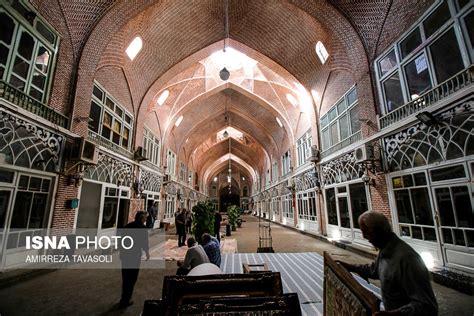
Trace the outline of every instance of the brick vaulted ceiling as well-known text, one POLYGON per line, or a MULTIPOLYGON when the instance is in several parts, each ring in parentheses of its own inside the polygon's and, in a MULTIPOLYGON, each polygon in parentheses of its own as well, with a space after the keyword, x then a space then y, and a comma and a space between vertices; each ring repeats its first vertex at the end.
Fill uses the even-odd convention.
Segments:
MULTIPOLYGON (((126 107, 136 116, 136 126, 150 125, 154 132, 161 137, 164 145, 176 151, 180 160, 185 162, 202 177, 212 176, 221 170, 223 163, 218 162, 227 152, 225 143, 215 138, 217 132, 230 125, 244 135, 244 141, 235 141, 231 149, 237 158, 232 162, 248 175, 252 173, 241 165, 246 164, 259 174, 265 173, 264 164, 272 157, 279 157, 300 134, 299 126, 304 123, 314 129, 319 107, 311 99, 309 108, 304 111, 290 104, 284 95, 297 92, 300 87, 321 92, 325 90, 332 72, 345 75, 351 85, 368 72, 370 60, 385 47, 380 43, 390 16, 398 16, 397 23, 407 25, 412 17, 396 15, 404 4, 402 0, 329 0, 229 0, 229 45, 253 59, 258 65, 258 73, 252 82, 244 80, 227 83, 210 81, 205 59, 223 47, 225 0, 167 0, 161 1, 141 0, 125 1, 101 0, 95 1, 61 0, 48 1, 32 0, 32 4, 48 18, 55 19, 60 15, 63 20, 54 26, 63 31, 63 41, 72 55, 72 63, 78 73, 72 112, 78 116, 87 115, 93 81, 102 78, 100 83, 109 88, 113 82, 105 83, 103 78, 125 78, 122 90, 127 90, 126 107), (132 62, 123 52, 137 34, 144 40, 143 49, 132 62), (323 41, 330 54, 328 62, 322 66, 315 53, 314 46, 317 41, 323 41), (156 107, 156 99, 167 88, 171 95, 162 107, 156 107), (173 126, 181 114, 185 118, 179 128, 173 126), (281 128, 274 118, 279 117, 284 124, 281 128)), ((84 122, 75 122, 74 131, 84 130, 84 122)), ((415 6, 425 7, 433 1, 416 1, 415 6)), ((139 145, 142 131, 137 128, 135 145, 139 145)), ((53 96, 61 97, 58 92, 53 91, 53 96)))

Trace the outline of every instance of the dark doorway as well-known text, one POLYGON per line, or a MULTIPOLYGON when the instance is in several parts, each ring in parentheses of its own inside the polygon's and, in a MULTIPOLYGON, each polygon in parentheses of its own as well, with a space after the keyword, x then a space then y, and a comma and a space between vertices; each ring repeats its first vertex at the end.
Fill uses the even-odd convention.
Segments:
POLYGON ((128 222, 129 212, 130 200, 128 199, 122 199, 124 198, 120 199, 119 206, 118 220, 117 227, 119 228, 123 228, 128 222))
POLYGON ((237 194, 221 194, 220 197, 220 212, 226 212, 228 206, 235 205, 239 207, 240 205, 240 196, 237 194))

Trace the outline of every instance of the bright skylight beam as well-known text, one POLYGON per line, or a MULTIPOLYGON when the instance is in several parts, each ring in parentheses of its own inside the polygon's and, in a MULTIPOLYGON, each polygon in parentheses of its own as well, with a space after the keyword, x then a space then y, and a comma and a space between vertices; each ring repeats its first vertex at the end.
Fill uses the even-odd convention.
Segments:
POLYGON ((280 127, 281 129, 283 126, 283 125, 279 118, 277 117, 276 116, 276 120, 280 127))
POLYGON ((141 50, 143 45, 142 39, 138 36, 136 37, 135 37, 129 45, 126 50, 126 53, 130 59, 130 60, 134 61, 133 60, 141 50))
POLYGON ((157 100, 157 104, 160 106, 162 106, 168 97, 169 95, 169 90, 164 90, 160 95, 157 100))
POLYGON ((183 119, 183 115, 179 117, 175 124, 176 127, 178 127, 182 121, 183 119))

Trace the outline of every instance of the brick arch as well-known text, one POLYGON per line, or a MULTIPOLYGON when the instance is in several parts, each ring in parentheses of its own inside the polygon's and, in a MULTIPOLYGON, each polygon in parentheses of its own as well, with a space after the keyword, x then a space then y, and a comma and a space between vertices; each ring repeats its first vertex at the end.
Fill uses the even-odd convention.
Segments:
MULTIPOLYGON (((108 56, 112 62, 113 55, 108 53, 108 44, 113 43, 110 48, 128 43, 128 38, 122 41, 111 39, 115 36, 123 36, 124 30, 143 27, 142 31, 167 26, 167 32, 152 32, 149 42, 154 42, 160 50, 151 47, 147 50, 152 54, 158 51, 173 58, 158 61, 158 72, 144 71, 149 65, 143 62, 148 57, 143 53, 142 60, 133 64, 125 63, 124 67, 133 68, 125 71, 130 78, 133 102, 142 104, 145 100, 145 92, 150 86, 150 81, 163 76, 166 71, 181 61, 218 41, 222 38, 222 16, 217 13, 222 11, 220 2, 193 2, 185 7, 177 3, 154 3, 144 0, 117 2, 111 5, 95 25, 83 47, 79 63, 80 72, 75 97, 75 114, 80 116, 85 114, 89 97, 92 91, 91 83, 96 69, 102 57, 108 56), (188 12, 202 12, 196 15, 197 21, 188 18, 188 12), (188 32, 194 36, 183 37, 183 30, 189 29, 197 32, 188 32), (172 45, 158 36, 173 38, 172 45), (157 20, 150 20, 156 17, 162 17, 157 20)), ((309 57, 309 50, 317 38, 325 38, 327 45, 332 42, 342 42, 348 58, 347 64, 356 68, 357 73, 361 67, 368 68, 362 61, 365 57, 363 47, 357 34, 342 14, 327 2, 302 0, 287 2, 273 2, 257 3, 249 0, 244 4, 231 0, 231 38, 235 38, 247 46, 267 56, 292 74, 308 88, 312 88, 312 78, 316 78, 320 68, 326 68, 330 66, 315 67, 314 54, 309 57), (292 55, 280 54, 281 37, 291 41, 292 55), (255 10, 260 10, 265 16, 254 19, 255 10), (265 34, 265 29, 280 33, 265 34), (335 25, 339 25, 335 31, 331 30, 335 25), (258 24, 253 26, 249 19, 258 24), (236 19, 233 15, 242 17, 236 19)), ((76 123, 72 129, 79 130, 86 129, 86 123, 76 123)), ((121 51, 115 58, 123 58, 124 46, 121 51)), ((136 31, 130 31, 125 35, 132 37, 136 31)), ((336 64, 345 60, 341 56, 341 61, 335 60, 336 64)))
MULTIPOLYGON (((203 186, 204 188, 208 187, 212 177, 216 174, 216 170, 221 170, 227 166, 228 166, 228 155, 224 155, 212 163, 203 174, 201 171, 201 179, 203 179, 203 186)), ((231 155, 231 163, 238 167, 241 170, 246 170, 252 179, 252 184, 258 180, 258 175, 256 171, 248 164, 244 161, 237 157, 231 155)))
MULTIPOLYGON (((197 168, 197 172, 205 171, 211 166, 214 161, 228 154, 228 144, 226 141, 222 141, 209 149, 201 158, 197 168)), ((263 160, 268 157, 256 157, 255 152, 251 150, 251 148, 239 143, 240 144, 235 144, 231 152, 233 156, 238 157, 250 165, 253 169, 258 170, 263 170, 263 160)))

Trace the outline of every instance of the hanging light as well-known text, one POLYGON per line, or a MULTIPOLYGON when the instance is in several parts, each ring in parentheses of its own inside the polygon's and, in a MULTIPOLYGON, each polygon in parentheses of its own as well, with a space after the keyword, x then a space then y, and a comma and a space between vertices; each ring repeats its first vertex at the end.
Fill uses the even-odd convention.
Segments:
MULTIPOLYGON (((228 41, 229 37, 229 32, 228 9, 228 0, 225 0, 225 34, 223 52, 225 57, 226 49, 226 38, 228 41)), ((224 67, 219 73, 219 77, 222 79, 220 80, 226 81, 229 79, 230 75, 230 73, 224 65, 224 67)))

